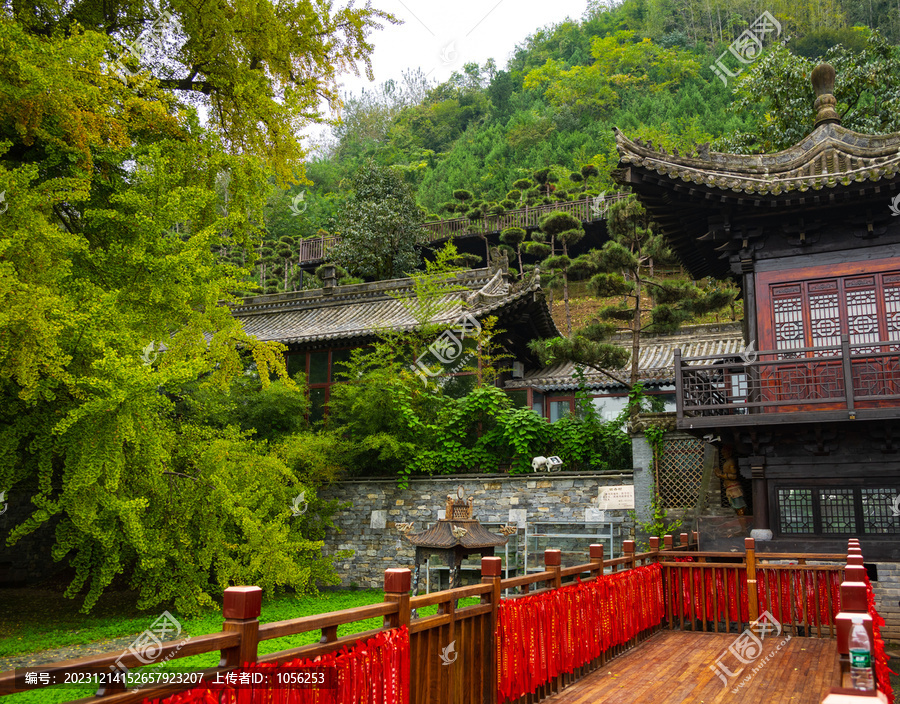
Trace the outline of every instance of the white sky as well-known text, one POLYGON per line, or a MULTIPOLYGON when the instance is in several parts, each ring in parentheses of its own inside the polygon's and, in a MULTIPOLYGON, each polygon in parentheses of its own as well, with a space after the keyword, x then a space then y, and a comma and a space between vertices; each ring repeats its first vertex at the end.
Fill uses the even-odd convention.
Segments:
POLYGON ((379 84, 389 79, 399 80, 406 69, 419 68, 431 78, 443 83, 455 71, 461 71, 464 63, 475 62, 482 66, 489 58, 494 58, 499 69, 504 68, 516 45, 540 28, 571 18, 580 19, 587 7, 587 0, 453 0, 449 1, 421 0, 375 0, 372 5, 403 20, 403 25, 388 25, 371 36, 374 49, 372 60, 375 81, 372 85, 365 77, 345 76, 343 90, 357 94, 361 87, 379 84))

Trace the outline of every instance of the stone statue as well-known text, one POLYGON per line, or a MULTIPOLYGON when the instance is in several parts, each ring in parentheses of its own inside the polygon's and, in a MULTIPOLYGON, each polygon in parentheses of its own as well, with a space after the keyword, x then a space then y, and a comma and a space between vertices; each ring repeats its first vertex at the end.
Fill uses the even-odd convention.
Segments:
POLYGON ((734 452, 732 446, 727 444, 722 446, 720 451, 722 456, 721 469, 717 468, 715 473, 723 482, 727 498, 738 517, 746 514, 747 505, 743 493, 743 489, 738 479, 738 470, 737 463, 733 456, 734 452))

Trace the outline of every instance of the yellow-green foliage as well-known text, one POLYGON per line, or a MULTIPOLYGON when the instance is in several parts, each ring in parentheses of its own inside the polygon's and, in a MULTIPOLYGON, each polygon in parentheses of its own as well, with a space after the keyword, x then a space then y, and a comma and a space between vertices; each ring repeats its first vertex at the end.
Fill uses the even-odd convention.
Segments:
MULTIPOLYGON (((378 12, 346 10, 332 15, 303 2, 281 8, 259 2, 232 14, 184 7, 178 15, 187 37, 175 60, 187 76, 194 61, 215 56, 215 66, 195 80, 211 106, 211 129, 202 128, 194 111, 181 102, 170 80, 155 81, 150 66, 131 66, 147 80, 123 84, 109 71, 112 60, 133 37, 83 30, 74 16, 28 8, 0 22, 0 189, 9 208, 0 214, 0 486, 16 501, 30 501, 31 515, 10 532, 11 544, 50 521, 55 527, 54 559, 69 561, 78 572, 67 593, 82 596, 87 610, 119 574, 139 590, 141 607, 172 601, 183 613, 200 609, 229 584, 257 583, 270 592, 282 587, 306 590, 333 579, 330 560, 321 557, 321 543, 303 537, 320 531, 315 493, 303 466, 290 466, 239 421, 198 415, 188 399, 227 388, 250 367, 264 391, 272 374, 282 379, 270 395, 303 405, 302 393, 287 376, 281 346, 249 338, 225 305, 248 272, 216 255, 223 247, 255 247, 271 171, 290 176, 302 152, 288 126, 333 86, 336 66, 368 55, 365 33, 378 12), (227 210, 214 184, 223 172, 229 175, 227 210), (335 55, 332 33, 351 35, 335 55)), ((143 28, 143 7, 121 6, 118 27, 143 28)))

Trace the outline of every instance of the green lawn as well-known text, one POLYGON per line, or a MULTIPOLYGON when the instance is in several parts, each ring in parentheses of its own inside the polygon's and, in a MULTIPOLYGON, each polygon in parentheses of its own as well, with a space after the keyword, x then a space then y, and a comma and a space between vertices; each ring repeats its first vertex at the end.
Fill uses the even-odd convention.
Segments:
MULTIPOLYGON (((60 593, 23 590, 3 590, 0 606, 0 658, 52 649, 73 647, 113 638, 124 638, 138 634, 149 626, 164 609, 142 613, 133 607, 134 594, 106 594, 90 615, 78 614, 78 603, 64 598, 60 593)), ((260 619, 262 623, 285 620, 383 602, 383 592, 376 590, 328 592, 316 597, 285 596, 264 600, 260 619)), ((54 704, 90 696, 94 690, 88 687, 83 690, 48 688, 9 696, 6 701, 33 704, 54 704)), ((183 628, 180 639, 222 631, 221 612, 212 611, 199 617, 188 618, 175 614, 183 628)), ((318 631, 262 642, 258 650, 261 655, 317 642, 322 634, 318 631)), ((166 667, 173 669, 198 669, 215 666, 219 658, 218 652, 172 660, 166 667)), ((382 627, 382 618, 375 618, 338 627, 338 637, 382 627)), ((419 611, 422 616, 436 613, 436 606, 419 611)), ((461 606, 477 603, 477 598, 461 601, 461 606)), ((82 656, 74 651, 61 660, 82 656)))

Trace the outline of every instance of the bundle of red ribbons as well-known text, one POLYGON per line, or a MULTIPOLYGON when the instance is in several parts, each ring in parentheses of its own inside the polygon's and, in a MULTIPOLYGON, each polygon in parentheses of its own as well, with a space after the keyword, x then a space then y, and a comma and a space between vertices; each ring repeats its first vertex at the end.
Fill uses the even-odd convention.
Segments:
POLYGON ((571 672, 595 658, 611 647, 626 642, 640 632, 659 624, 664 617, 663 585, 660 565, 654 564, 612 574, 544 593, 504 600, 499 604, 496 638, 499 671, 498 678, 498 701, 512 700, 531 692, 560 674, 571 672))
POLYGON ((868 613, 872 617, 874 640, 873 648, 875 661, 875 674, 878 689, 886 694, 888 702, 893 702, 894 698, 889 676, 893 672, 888 665, 888 657, 885 650, 885 644, 880 630, 886 623, 877 611, 874 592, 867 574, 865 580, 867 591, 868 613))
MULTIPOLYGON (((829 626, 840 609, 840 585, 843 573, 837 571, 794 571, 760 568, 757 572, 757 599, 759 615, 768 611, 781 624, 806 622, 811 625, 829 626)), ((749 609, 746 572, 730 568, 698 568, 672 569, 668 597, 673 606, 673 615, 710 621, 723 619, 725 613, 732 622, 749 622, 749 609)), ((691 558, 676 558, 676 561, 691 561, 691 558)))
POLYGON ((202 686, 161 699, 144 701, 153 704, 387 704, 409 704, 410 656, 408 627, 403 627, 379 633, 373 637, 337 651, 310 659, 297 659, 282 663, 248 664, 241 672, 251 672, 273 668, 336 667, 338 687, 326 689, 285 687, 272 684, 260 687, 237 687, 206 683, 202 686))

